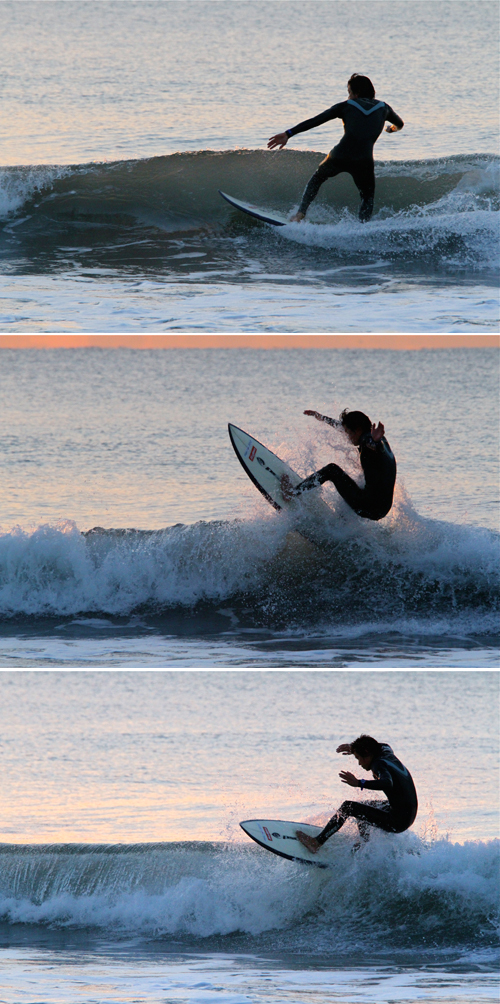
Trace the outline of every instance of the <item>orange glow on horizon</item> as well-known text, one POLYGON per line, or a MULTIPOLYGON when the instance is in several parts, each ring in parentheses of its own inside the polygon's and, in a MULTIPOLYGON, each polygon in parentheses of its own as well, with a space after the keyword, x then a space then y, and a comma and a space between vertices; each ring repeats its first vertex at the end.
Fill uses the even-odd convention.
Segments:
POLYGON ((404 350, 460 348, 500 347, 500 335, 493 334, 477 335, 452 334, 448 335, 410 335, 396 334, 374 335, 367 334, 353 335, 348 334, 318 335, 189 335, 0 335, 0 348, 28 349, 81 348, 85 347, 147 349, 196 348, 280 349, 287 348, 332 349, 339 348, 380 349, 404 350))

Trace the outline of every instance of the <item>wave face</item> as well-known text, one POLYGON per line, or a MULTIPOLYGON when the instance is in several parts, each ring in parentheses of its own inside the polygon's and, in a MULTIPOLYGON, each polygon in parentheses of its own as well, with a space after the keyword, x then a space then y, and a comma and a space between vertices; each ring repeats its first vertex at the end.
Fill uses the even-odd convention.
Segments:
POLYGON ((422 161, 377 163, 376 212, 368 227, 357 220, 359 197, 350 176, 344 175, 324 185, 304 225, 292 224, 276 233, 230 207, 218 196, 218 188, 267 208, 287 213, 297 206, 305 183, 317 166, 320 154, 283 150, 279 155, 261 151, 240 150, 227 152, 200 151, 140 160, 85 164, 72 167, 21 167, 0 169, 0 218, 4 220, 0 252, 15 267, 39 270, 79 266, 162 272, 166 269, 186 277, 251 278, 256 245, 261 256, 257 275, 305 266, 324 269, 326 252, 328 264, 355 269, 387 263, 405 271, 490 273, 498 262, 498 158, 486 155, 422 161))
POLYGON ((242 938, 249 948, 264 943, 269 949, 318 954, 336 952, 342 956, 383 952, 384 957, 414 951, 493 949, 498 944, 499 840, 454 845, 443 839, 427 844, 411 832, 395 837, 375 832, 367 846, 353 855, 351 836, 341 836, 329 849, 332 868, 327 870, 308 868, 280 859, 253 846, 213 844, 200 842, 127 845, 92 845, 0 846, 0 917, 5 924, 28 924, 97 929, 122 936, 139 935, 159 940, 174 937, 187 945, 215 938, 242 938))
POLYGON ((180 524, 161 531, 109 530, 97 528, 82 535, 73 522, 42 526, 31 532, 18 529, 0 536, 0 617, 3 622, 100 614, 122 617, 135 613, 151 617, 162 616, 183 631, 236 632, 259 628, 273 631, 334 629, 339 632, 370 625, 374 631, 404 626, 433 633, 490 634, 496 635, 500 593, 499 536, 490 530, 426 519, 417 515, 399 488, 399 497, 389 517, 381 523, 360 523, 344 504, 338 522, 321 529, 325 536, 323 548, 315 547, 296 532, 289 514, 262 516, 247 520, 201 522, 188 526, 180 524))

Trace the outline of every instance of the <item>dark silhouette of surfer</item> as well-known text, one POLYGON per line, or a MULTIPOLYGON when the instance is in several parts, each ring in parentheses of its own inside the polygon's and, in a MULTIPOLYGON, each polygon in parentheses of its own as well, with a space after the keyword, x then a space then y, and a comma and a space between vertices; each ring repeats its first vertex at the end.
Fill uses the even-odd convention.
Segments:
POLYGON ((391 124, 385 128, 388 133, 400 131, 405 123, 386 102, 376 100, 374 87, 370 79, 360 74, 353 74, 347 83, 348 99, 338 103, 314 117, 271 137, 267 144, 269 149, 283 148, 292 136, 319 126, 332 119, 341 118, 344 124, 344 136, 321 163, 305 188, 298 211, 292 218, 292 223, 303 220, 309 207, 325 180, 344 172, 351 174, 362 200, 359 212, 360 222, 366 222, 371 218, 374 202, 375 182, 373 148, 387 120, 391 124))
POLYGON ((340 467, 334 463, 328 464, 310 476, 293 488, 287 474, 281 477, 281 487, 283 498, 287 501, 328 481, 332 482, 341 496, 360 517, 377 521, 385 517, 392 507, 396 473, 396 460, 386 439, 384 425, 379 422, 377 428, 364 413, 356 411, 349 412, 346 408, 340 417, 340 421, 308 409, 303 413, 338 428, 343 428, 353 445, 358 447, 361 465, 365 476, 365 484, 362 488, 340 467))
POLYGON ((354 756, 365 771, 372 770, 373 780, 359 779, 349 771, 341 771, 339 775, 343 783, 363 789, 383 791, 387 801, 372 801, 368 802, 345 801, 316 838, 297 830, 296 835, 300 842, 312 853, 316 853, 329 837, 338 831, 350 816, 356 819, 361 838, 365 841, 369 839, 370 827, 374 826, 391 833, 400 833, 409 828, 416 818, 418 807, 417 793, 410 773, 396 756, 388 744, 380 743, 371 736, 361 735, 353 743, 341 744, 335 752, 354 756))

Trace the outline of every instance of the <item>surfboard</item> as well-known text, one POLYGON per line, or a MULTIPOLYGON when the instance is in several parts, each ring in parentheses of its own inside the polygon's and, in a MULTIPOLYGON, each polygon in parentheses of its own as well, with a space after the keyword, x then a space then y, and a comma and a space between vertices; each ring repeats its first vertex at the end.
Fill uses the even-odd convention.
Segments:
POLYGON ((322 850, 314 854, 301 844, 296 835, 297 828, 311 836, 317 836, 321 831, 321 827, 310 824, 279 820, 247 820, 240 822, 240 826, 246 834, 262 847, 271 852, 287 859, 322 868, 328 868, 330 864, 321 859, 322 850))
POLYGON ((251 481, 272 506, 277 510, 287 509, 293 512, 296 529, 309 540, 319 545, 329 539, 331 530, 337 524, 337 519, 332 509, 321 497, 318 489, 314 489, 298 497, 287 500, 283 498, 281 487, 282 474, 287 474, 293 488, 304 479, 288 465, 252 436, 229 422, 228 427, 230 439, 239 461, 251 481))
POLYGON ((282 226, 287 225, 290 221, 285 215, 275 212, 271 213, 261 208, 235 198, 219 190, 220 195, 230 204, 244 213, 272 226, 282 226))

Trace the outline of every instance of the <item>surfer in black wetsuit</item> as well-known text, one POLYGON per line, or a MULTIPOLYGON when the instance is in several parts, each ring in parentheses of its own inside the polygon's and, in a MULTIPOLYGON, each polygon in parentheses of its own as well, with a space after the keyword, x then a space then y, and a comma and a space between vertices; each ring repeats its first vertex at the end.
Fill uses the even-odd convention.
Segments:
POLYGON ((361 222, 367 222, 371 217, 373 210, 375 186, 373 147, 383 129, 385 121, 391 123, 385 130, 390 133, 400 131, 405 123, 386 102, 376 100, 373 84, 368 77, 353 73, 347 84, 348 100, 336 104, 314 117, 270 138, 268 149, 283 148, 292 136, 319 126, 332 119, 341 118, 344 124, 344 136, 323 161, 306 186, 299 208, 292 221, 297 222, 303 220, 310 204, 316 196, 324 181, 344 172, 351 174, 362 199, 359 215, 361 222))
POLYGON ((350 412, 346 409, 342 414, 339 421, 308 409, 304 413, 330 425, 344 429, 353 444, 358 447, 361 464, 365 477, 365 486, 361 487, 340 467, 334 463, 326 465, 293 488, 287 475, 283 475, 281 482, 282 495, 286 501, 328 481, 332 481, 340 495, 360 517, 376 521, 386 516, 392 506, 396 472, 396 460, 384 435, 385 429, 381 422, 376 428, 365 414, 357 411, 350 412))
POLYGON ((370 827, 375 826, 387 832, 400 833, 409 828, 416 818, 418 807, 417 795, 413 780, 408 770, 397 758, 388 744, 378 742, 370 736, 362 735, 350 744, 341 744, 335 752, 345 755, 354 755, 362 769, 372 771, 374 780, 357 779, 350 771, 341 771, 339 775, 342 781, 351 786, 363 789, 383 791, 388 801, 366 802, 345 801, 316 838, 309 836, 298 829, 296 836, 304 846, 315 854, 330 836, 338 831, 349 817, 356 818, 361 838, 366 841, 369 837, 370 827))

